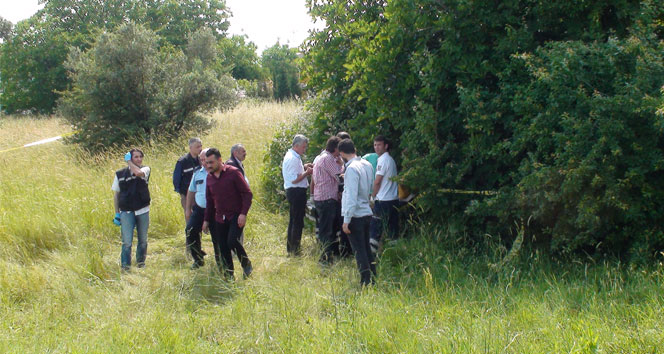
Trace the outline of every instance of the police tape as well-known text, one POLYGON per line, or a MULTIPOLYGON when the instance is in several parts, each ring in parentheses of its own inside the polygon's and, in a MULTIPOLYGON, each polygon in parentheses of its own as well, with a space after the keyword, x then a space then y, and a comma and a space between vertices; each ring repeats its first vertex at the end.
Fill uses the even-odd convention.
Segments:
POLYGON ((23 145, 23 146, 16 147, 4 150, 0 150, 0 153, 2 153, 19 150, 23 148, 25 148, 33 146, 40 145, 56 141, 68 136, 70 136, 77 133, 79 131, 75 131, 68 133, 64 134, 54 137, 41 140, 23 145))

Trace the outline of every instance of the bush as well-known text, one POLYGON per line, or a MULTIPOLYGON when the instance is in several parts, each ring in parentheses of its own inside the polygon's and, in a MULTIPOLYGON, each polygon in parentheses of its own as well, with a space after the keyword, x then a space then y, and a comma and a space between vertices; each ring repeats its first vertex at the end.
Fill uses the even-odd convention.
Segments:
POLYGON ((73 83, 71 89, 63 93, 58 110, 78 131, 71 139, 90 150, 101 150, 116 145, 124 145, 165 136, 175 136, 184 130, 195 131, 207 128, 210 123, 198 113, 221 108, 229 108, 235 101, 235 81, 228 76, 217 76, 213 68, 216 57, 216 42, 210 30, 202 30, 191 35, 185 52, 169 47, 159 50, 157 45, 159 38, 155 33, 140 26, 130 24, 122 26, 115 32, 101 34, 89 50, 82 52, 73 47, 66 63, 73 83))
POLYGON ((652 2, 538 2, 532 1, 490 2, 406 0, 384 1, 377 0, 351 4, 341 0, 316 3, 311 13, 325 21, 327 27, 312 34, 306 48, 307 86, 319 94, 313 102, 317 142, 332 131, 348 129, 361 146, 379 133, 398 141, 393 155, 400 166, 400 182, 420 192, 416 202, 428 220, 463 228, 464 242, 479 245, 486 233, 503 235, 507 243, 513 242, 509 230, 516 223, 531 219, 527 232, 555 252, 580 251, 616 252, 621 255, 653 255, 664 246, 660 185, 663 153, 661 108, 664 77, 662 66, 664 4, 652 2), (493 191, 497 194, 467 194, 479 191, 493 191))

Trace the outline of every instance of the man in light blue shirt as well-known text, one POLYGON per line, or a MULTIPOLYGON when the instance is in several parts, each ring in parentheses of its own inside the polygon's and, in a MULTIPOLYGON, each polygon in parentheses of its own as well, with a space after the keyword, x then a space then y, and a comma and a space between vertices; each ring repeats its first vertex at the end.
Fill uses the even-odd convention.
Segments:
POLYGON ((339 144, 338 148, 343 159, 347 161, 344 179, 344 189, 342 197, 342 214, 343 220, 342 231, 347 234, 353 249, 361 279, 361 284, 365 286, 375 282, 376 268, 373 255, 370 249, 369 235, 371 220, 373 213, 371 209, 369 200, 374 177, 373 168, 369 162, 357 156, 354 144, 351 139, 344 139, 339 144))
POLYGON ((201 242, 201 234, 206 205, 206 197, 205 193, 206 187, 207 172, 203 165, 205 158, 205 154, 208 149, 203 149, 198 157, 201 164, 193 173, 186 197, 185 212, 185 216, 187 223, 185 231, 186 235, 187 248, 191 253, 194 262, 191 268, 196 269, 204 265, 204 259, 205 253, 202 249, 201 242))
POLYGON ((284 187, 289 205, 289 222, 287 234, 287 251, 289 255, 299 255, 301 252, 300 248, 302 231, 304 226, 304 220, 307 197, 306 193, 309 185, 307 177, 313 173, 313 168, 312 164, 303 164, 302 157, 305 154, 308 147, 308 139, 303 135, 297 134, 293 140, 292 147, 285 155, 282 165, 282 175, 284 179, 284 187))

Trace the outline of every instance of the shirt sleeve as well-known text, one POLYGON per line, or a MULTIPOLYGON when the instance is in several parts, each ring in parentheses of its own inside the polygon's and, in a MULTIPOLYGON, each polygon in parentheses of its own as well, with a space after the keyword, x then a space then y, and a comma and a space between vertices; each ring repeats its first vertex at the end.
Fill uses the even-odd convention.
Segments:
POLYGON ((120 192, 119 182, 116 174, 114 177, 114 180, 111 187, 111 190, 115 192, 120 192))
POLYGON ((350 168, 346 170, 346 173, 344 179, 344 189, 342 199, 342 214, 344 223, 350 223, 352 217, 357 207, 357 200, 359 177, 359 175, 354 169, 350 168))
POLYGON ((176 163, 173 174, 173 182, 174 190, 179 193, 179 185, 181 180, 182 174, 182 167, 181 160, 178 160, 176 163))
POLYGON ((384 159, 378 158, 375 174, 378 176, 384 176, 386 172, 387 165, 386 163, 386 159, 384 159))
POLYGON ((213 196, 211 192, 209 183, 206 183, 206 204, 204 220, 210 223, 214 222, 214 219, 216 210, 215 208, 213 196))
POLYGON ((195 184, 196 178, 196 174, 194 174, 190 182, 188 189, 191 192, 196 192, 196 188, 195 184))
POLYGON ((252 203, 253 195, 242 174, 238 169, 235 174, 234 183, 241 197, 241 203, 242 201, 241 210, 241 214, 247 215, 252 203))
POLYGON ((144 166, 139 169, 146 175, 143 177, 142 178, 147 182, 149 179, 151 170, 150 167, 146 166, 144 166))

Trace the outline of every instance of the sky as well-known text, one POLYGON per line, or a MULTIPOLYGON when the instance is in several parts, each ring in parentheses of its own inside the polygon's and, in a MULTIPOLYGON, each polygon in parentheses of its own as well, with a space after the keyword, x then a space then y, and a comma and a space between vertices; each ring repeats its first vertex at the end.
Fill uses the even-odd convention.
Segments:
MULTIPOLYGON (((310 29, 322 27, 321 23, 314 24, 307 12, 305 0, 225 0, 233 15, 230 19, 229 33, 234 34, 243 34, 248 36, 249 40, 257 44, 259 56, 264 49, 272 46, 278 41, 282 44, 288 44, 292 47, 299 46, 306 38, 310 29)), ((0 15, 14 24, 21 20, 28 18, 39 9, 38 0, 0 0, 0 15)))

